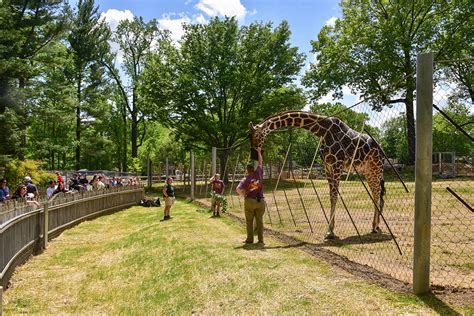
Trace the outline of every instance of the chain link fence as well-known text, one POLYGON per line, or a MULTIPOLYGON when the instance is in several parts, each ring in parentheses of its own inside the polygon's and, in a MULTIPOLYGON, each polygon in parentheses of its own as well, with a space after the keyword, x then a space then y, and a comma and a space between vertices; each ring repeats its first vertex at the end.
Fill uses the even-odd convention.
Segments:
MULTIPOLYGON (((324 240, 330 220, 330 194, 325 172, 325 166, 320 156, 320 139, 302 129, 282 129, 270 134, 266 139, 264 151, 264 180, 266 211, 264 218, 267 227, 311 244, 319 246, 360 264, 367 265, 407 283, 411 283, 413 279, 414 243, 414 212, 415 168, 410 162, 407 152, 410 142, 407 127, 406 104, 398 103, 375 111, 369 102, 361 102, 342 113, 324 113, 338 116, 355 131, 370 135, 383 149, 386 155, 384 162, 384 178, 386 191, 379 233, 372 233, 372 223, 374 216, 374 205, 366 179, 360 177, 353 169, 343 174, 341 178, 335 214, 335 233, 338 237, 333 240, 324 240)), ((446 70, 446 65, 440 65, 435 72, 433 123, 433 154, 431 252, 431 285, 474 289, 474 214, 472 208, 474 201, 474 174, 473 170, 474 148, 471 136, 474 128, 472 98, 446 70)), ((249 147, 243 146, 234 150, 218 149, 216 170, 224 175, 226 182, 225 192, 230 212, 244 218, 243 199, 236 194, 235 188, 243 177, 246 164, 250 162, 249 147), (228 158, 224 159, 224 152, 228 152, 228 158)), ((197 185, 195 195, 196 200, 210 204, 209 178, 211 174, 212 163, 210 155, 196 162, 197 185)))

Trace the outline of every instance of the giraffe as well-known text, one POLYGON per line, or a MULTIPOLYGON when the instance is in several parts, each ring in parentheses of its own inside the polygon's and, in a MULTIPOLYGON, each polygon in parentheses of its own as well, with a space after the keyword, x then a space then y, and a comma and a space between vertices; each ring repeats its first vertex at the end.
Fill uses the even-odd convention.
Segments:
POLYGON ((250 140, 252 148, 262 146, 267 135, 278 128, 293 127, 302 128, 321 138, 320 154, 325 164, 325 170, 326 178, 329 184, 331 210, 326 240, 335 238, 334 230, 335 222, 335 211, 339 190, 339 184, 343 171, 348 171, 352 167, 366 178, 374 201, 378 208, 374 204, 374 215, 372 225, 372 234, 381 232, 379 225, 384 202, 383 197, 385 192, 383 176, 383 155, 382 150, 374 140, 368 136, 353 130, 337 117, 328 117, 309 112, 299 111, 286 111, 268 117, 261 123, 255 126, 250 123, 250 140))

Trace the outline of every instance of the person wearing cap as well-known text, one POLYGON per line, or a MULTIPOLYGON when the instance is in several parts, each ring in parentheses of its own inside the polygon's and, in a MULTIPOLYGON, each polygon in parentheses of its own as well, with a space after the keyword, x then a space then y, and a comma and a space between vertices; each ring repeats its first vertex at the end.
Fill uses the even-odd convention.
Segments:
POLYGON ((36 185, 33 184, 32 181, 31 177, 27 176, 24 178, 27 191, 27 195, 30 196, 35 200, 37 200, 38 196, 38 190, 36 186, 36 185))
POLYGON ((62 184, 66 183, 64 181, 64 179, 61 174, 60 171, 58 171, 56 172, 57 178, 57 183, 64 183, 62 184))
POLYGON ((246 166, 246 175, 240 182, 236 189, 237 193, 246 199, 244 204, 245 212, 247 237, 244 243, 251 244, 254 242, 254 232, 253 223, 255 218, 258 238, 258 244, 264 245, 263 232, 263 217, 265 209, 263 190, 263 160, 261 151, 261 147, 257 147, 256 149, 258 157, 258 164, 255 170, 253 163, 246 166))

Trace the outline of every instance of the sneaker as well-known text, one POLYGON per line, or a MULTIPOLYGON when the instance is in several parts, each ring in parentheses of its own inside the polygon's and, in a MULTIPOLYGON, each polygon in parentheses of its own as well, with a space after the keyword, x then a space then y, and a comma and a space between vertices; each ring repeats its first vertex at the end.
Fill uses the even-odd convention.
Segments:
POLYGON ((265 244, 263 241, 259 241, 257 244, 257 245, 262 246, 266 245, 265 244))
POLYGON ((252 241, 247 240, 243 241, 243 243, 248 244, 253 244, 253 241, 252 241))

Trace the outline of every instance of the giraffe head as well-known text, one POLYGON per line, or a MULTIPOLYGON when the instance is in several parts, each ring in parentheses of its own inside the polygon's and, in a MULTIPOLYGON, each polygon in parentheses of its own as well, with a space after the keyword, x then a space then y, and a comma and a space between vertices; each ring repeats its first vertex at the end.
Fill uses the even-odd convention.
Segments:
POLYGON ((260 147, 263 145, 265 138, 266 135, 263 130, 261 125, 257 125, 255 126, 251 123, 249 123, 249 135, 251 147, 260 147))

